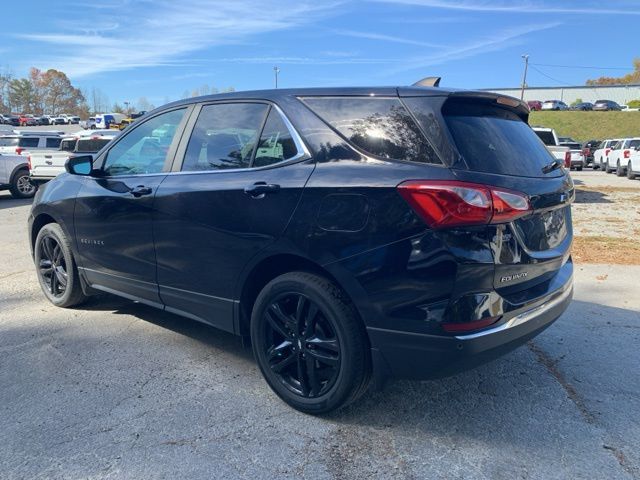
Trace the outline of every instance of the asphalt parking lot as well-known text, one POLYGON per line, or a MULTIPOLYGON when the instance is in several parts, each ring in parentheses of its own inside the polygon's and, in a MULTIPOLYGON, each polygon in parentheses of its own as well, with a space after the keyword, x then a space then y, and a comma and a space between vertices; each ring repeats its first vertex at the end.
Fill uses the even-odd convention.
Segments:
MULTIPOLYGON (((249 349, 243 348, 235 337, 194 322, 114 297, 104 297, 72 311, 52 307, 41 294, 28 251, 26 228, 29 202, 11 199, 7 192, 0 192, 0 479, 67 478, 342 478, 631 479, 640 477, 640 265, 577 264, 573 305, 558 321, 529 344, 492 363, 446 380, 423 382, 392 381, 383 391, 369 391, 361 401, 338 413, 318 418, 295 412, 275 397, 262 379, 249 349)), ((573 176, 583 184, 597 186, 615 178, 587 170, 573 176)), ((611 204, 594 201, 578 223, 597 217, 611 204)))

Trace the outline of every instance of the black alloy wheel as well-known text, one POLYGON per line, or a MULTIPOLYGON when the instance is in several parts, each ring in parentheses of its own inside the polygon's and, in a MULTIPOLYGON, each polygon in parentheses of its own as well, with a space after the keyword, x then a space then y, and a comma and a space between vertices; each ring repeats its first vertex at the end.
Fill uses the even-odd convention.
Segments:
POLYGON ((39 250, 39 273, 48 290, 53 297, 58 298, 62 297, 66 290, 68 283, 68 276, 66 263, 62 249, 57 239, 52 236, 47 235, 42 238, 38 246, 39 250))
POLYGON ((273 391, 290 406, 306 413, 319 414, 338 409, 351 403, 361 396, 367 389, 371 375, 370 347, 364 326, 351 302, 340 288, 328 279, 310 272, 290 272, 275 278, 264 287, 256 299, 251 316, 251 338, 253 351, 263 376, 273 391))
POLYGON ((325 393, 334 385, 339 372, 341 359, 340 348, 334 329, 315 303, 303 294, 293 292, 284 294, 273 300, 264 313, 266 319, 263 349, 266 353, 269 367, 283 385, 297 395, 309 398, 316 398, 325 393))

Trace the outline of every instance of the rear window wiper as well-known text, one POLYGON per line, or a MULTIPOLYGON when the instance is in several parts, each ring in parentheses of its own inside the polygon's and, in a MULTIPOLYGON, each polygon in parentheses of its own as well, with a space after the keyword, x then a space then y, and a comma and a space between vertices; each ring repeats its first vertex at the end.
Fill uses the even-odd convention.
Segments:
POLYGON ((542 172, 543 174, 547 174, 563 166, 563 163, 558 159, 554 159, 553 161, 546 165, 542 168, 542 172))

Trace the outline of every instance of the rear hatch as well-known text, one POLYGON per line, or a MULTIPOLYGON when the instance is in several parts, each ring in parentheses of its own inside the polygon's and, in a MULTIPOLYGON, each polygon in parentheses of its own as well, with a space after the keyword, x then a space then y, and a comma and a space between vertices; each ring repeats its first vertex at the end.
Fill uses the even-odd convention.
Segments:
POLYGON ((460 181, 491 186, 523 194, 528 198, 531 210, 527 215, 505 224, 489 225, 487 229, 495 262, 494 287, 503 294, 516 293, 551 278, 569 258, 572 235, 570 204, 574 195, 573 183, 566 170, 553 164, 555 159, 528 124, 528 113, 525 105, 514 99, 484 94, 463 93, 458 95, 454 94, 443 100, 439 113, 434 111, 434 100, 424 97, 402 98, 426 132, 434 131, 433 122, 437 122, 449 138, 452 150, 447 161, 452 171, 460 181))

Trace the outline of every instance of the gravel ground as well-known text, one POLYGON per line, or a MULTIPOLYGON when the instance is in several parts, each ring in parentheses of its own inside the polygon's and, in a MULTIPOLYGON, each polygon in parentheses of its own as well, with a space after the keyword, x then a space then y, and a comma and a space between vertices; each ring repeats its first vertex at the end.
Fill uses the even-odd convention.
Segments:
MULTIPOLYGON (((529 344, 492 363, 448 379, 426 382, 392 382, 382 391, 369 391, 361 401, 341 412, 321 418, 306 416, 287 407, 269 391, 248 351, 234 337, 208 327, 128 301, 108 296, 76 310, 60 310, 47 303, 39 290, 26 241, 28 202, 14 200, 0 191, 0 433, 0 479, 67 478, 72 479, 213 478, 348 478, 625 479, 640 478, 640 305, 640 279, 640 267, 617 265, 577 265, 575 301, 557 322, 529 344)), ((585 219, 602 216, 609 203, 592 203, 593 216, 575 214, 578 230, 585 219)), ((573 177, 586 182, 605 174, 584 172, 573 177)))

